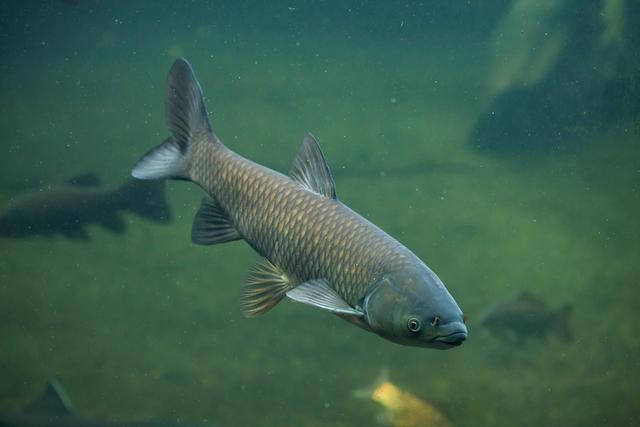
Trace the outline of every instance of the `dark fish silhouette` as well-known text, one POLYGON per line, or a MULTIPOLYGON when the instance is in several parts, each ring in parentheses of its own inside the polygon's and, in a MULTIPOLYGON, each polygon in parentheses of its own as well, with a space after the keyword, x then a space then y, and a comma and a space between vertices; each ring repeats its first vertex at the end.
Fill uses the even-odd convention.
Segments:
POLYGON ((493 333, 499 337, 515 342, 521 343, 530 338, 546 339, 547 336, 553 333, 565 340, 572 340, 572 334, 570 328, 571 306, 567 304, 555 310, 551 309, 546 303, 528 291, 523 291, 516 296, 498 303, 488 309, 480 318, 480 323, 485 326, 493 333))
POLYGON ((178 424, 165 422, 143 421, 100 421, 83 419, 76 414, 68 398, 57 381, 51 380, 46 386, 42 393, 24 408, 21 413, 8 413, 0 412, 0 427, 178 427, 190 427, 182 422, 178 424))
POLYGON ((120 212, 129 211, 158 222, 168 222, 170 218, 170 209, 165 199, 165 185, 161 182, 144 182, 133 180, 115 188, 105 189, 101 188, 99 178, 93 174, 85 174, 73 178, 62 185, 45 187, 18 197, 4 209, 0 209, 0 237, 25 237, 31 235, 47 235, 61 234, 70 239, 85 241, 90 239, 85 227, 89 224, 98 224, 115 233, 124 233, 126 226, 120 212))
POLYGON ((176 178, 191 181, 201 186, 208 194, 194 220, 191 237, 195 243, 210 245, 244 239, 264 258, 252 271, 242 291, 241 308, 246 316, 255 316, 267 312, 286 297, 334 313, 358 326, 399 344, 446 349, 459 345, 468 337, 462 312, 437 275, 409 249, 337 200, 333 178, 316 140, 307 132, 289 177, 244 158, 227 148, 214 133, 209 121, 200 86, 189 64, 183 59, 177 59, 172 67, 167 80, 166 119, 172 136, 146 154, 137 164, 132 173, 134 177, 142 179, 176 178))

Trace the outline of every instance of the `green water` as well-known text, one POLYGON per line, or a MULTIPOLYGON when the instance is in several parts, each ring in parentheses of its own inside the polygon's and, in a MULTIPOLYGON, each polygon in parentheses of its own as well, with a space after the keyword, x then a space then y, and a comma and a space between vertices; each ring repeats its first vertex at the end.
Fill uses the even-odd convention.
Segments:
MULTIPOLYGON (((190 60, 203 88, 215 133, 234 151, 267 166, 286 173, 307 129, 317 137, 335 176, 338 198, 401 241, 436 271, 469 318, 469 339, 461 347, 446 351, 404 347, 386 341, 319 310, 286 301, 261 318, 244 319, 236 304, 240 285, 257 257, 243 241, 207 248, 190 243, 191 222, 203 193, 191 183, 170 182, 167 190, 175 221, 162 226, 129 214, 124 236, 90 226, 91 243, 77 243, 60 237, 0 238, 0 409, 17 412, 52 377, 57 377, 84 418, 112 420, 153 419, 232 426, 373 426, 379 408, 375 403, 352 398, 352 390, 371 384, 386 367, 395 384, 435 404, 458 426, 638 426, 640 347, 636 333, 640 306, 640 232, 637 216, 640 209, 640 114, 636 109, 584 125, 568 123, 563 148, 555 150, 481 150, 472 143, 474 125, 490 103, 486 89, 492 54, 489 38, 510 2, 501 2, 489 10, 477 7, 393 4, 274 3, 263 7, 249 2, 217 6, 196 2, 116 2, 80 1, 76 7, 53 1, 44 4, 9 2, 0 6, 0 125, 3 137, 0 165, 0 206, 39 183, 59 182, 75 174, 96 171, 108 184, 124 183, 138 157, 167 136, 164 120, 164 79, 176 56, 190 60), (501 341, 473 322, 485 308, 522 290, 530 290, 554 307, 571 302, 573 341, 531 340, 520 346, 501 341)), ((628 40, 622 54, 637 58, 637 45, 628 40)))

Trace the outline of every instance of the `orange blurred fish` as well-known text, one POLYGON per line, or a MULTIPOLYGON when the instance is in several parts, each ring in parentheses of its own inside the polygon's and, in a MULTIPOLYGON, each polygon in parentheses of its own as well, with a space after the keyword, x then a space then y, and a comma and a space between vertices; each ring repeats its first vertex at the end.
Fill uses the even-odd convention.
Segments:
POLYGON ((356 391, 355 396, 363 398, 369 398, 382 405, 385 409, 379 419, 386 424, 395 427, 452 427, 451 421, 435 407, 428 402, 398 387, 385 379, 383 374, 383 379, 377 382, 375 386, 364 390, 356 391))

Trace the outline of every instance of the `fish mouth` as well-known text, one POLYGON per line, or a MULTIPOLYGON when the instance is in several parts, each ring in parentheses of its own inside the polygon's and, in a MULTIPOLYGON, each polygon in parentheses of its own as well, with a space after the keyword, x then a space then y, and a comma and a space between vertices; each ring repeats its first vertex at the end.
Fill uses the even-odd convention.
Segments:
POLYGON ((467 331, 459 331, 447 335, 435 337, 433 341, 445 346, 449 347, 453 347, 461 345, 467 338, 467 331))

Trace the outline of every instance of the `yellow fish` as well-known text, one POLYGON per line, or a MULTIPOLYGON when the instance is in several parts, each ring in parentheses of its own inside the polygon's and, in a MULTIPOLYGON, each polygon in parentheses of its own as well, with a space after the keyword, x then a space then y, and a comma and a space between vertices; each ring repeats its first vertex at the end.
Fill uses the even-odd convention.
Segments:
POLYGON ((401 389, 387 380, 383 380, 378 382, 373 388, 356 392, 355 397, 370 398, 383 406, 385 410, 381 415, 381 421, 388 425, 395 427, 452 427, 451 421, 435 407, 426 401, 406 391, 401 389))

